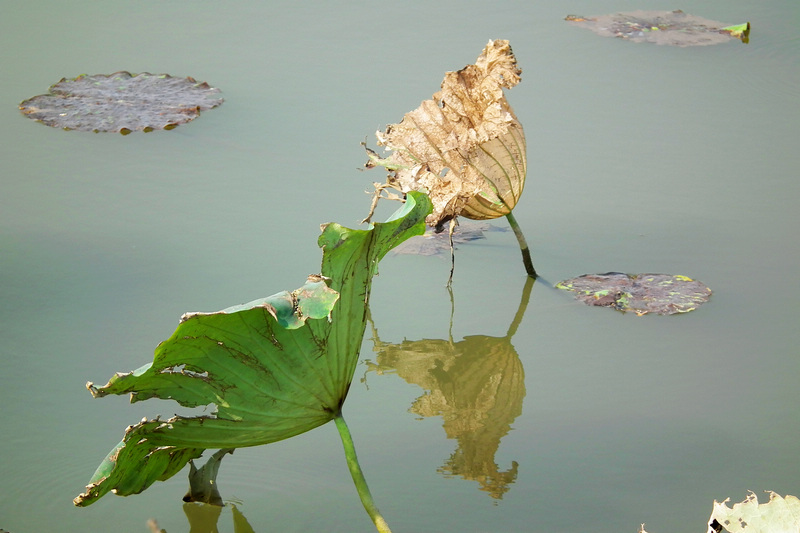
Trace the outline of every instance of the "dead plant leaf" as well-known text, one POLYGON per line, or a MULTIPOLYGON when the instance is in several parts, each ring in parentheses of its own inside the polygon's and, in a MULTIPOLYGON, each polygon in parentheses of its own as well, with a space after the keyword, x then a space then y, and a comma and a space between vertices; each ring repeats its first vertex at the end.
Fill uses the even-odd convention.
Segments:
POLYGON ((400 123, 387 126, 385 131, 376 133, 378 144, 393 152, 385 159, 369 149, 367 168, 382 166, 390 172, 385 185, 376 185, 378 195, 384 188, 392 188, 405 193, 412 190, 427 192, 433 203, 433 211, 427 220, 428 225, 441 227, 444 222, 458 216, 479 220, 496 218, 510 213, 516 204, 523 189, 526 173, 526 144, 522 126, 505 98, 503 90, 519 84, 521 72, 507 40, 490 40, 474 65, 446 74, 440 90, 414 110, 406 114, 400 123))
POLYGON ((757 496, 751 492, 743 502, 734 504, 732 508, 727 507, 728 498, 720 503, 715 501, 709 523, 708 532, 712 533, 724 530, 730 533, 784 533, 800 531, 800 499, 789 494, 785 498, 769 490, 769 502, 759 505, 757 496))

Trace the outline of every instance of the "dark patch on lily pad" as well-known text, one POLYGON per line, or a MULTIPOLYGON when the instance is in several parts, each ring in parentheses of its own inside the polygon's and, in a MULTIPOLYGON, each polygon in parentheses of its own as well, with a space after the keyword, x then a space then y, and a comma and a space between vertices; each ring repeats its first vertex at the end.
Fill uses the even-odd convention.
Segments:
POLYGON ((218 89, 190 77, 180 78, 164 74, 156 75, 144 72, 137 75, 123 71, 108 75, 82 75, 72 79, 63 79, 51 87, 49 93, 31 98, 22 102, 18 107, 23 114, 48 126, 81 131, 129 133, 133 131, 152 131, 158 129, 168 130, 197 118, 201 112, 221 105, 224 101, 218 89))
POLYGON ((575 292, 575 298, 588 305, 608 307, 624 312, 631 311, 640 316, 649 313, 668 315, 692 311, 707 301, 713 292, 703 283, 681 275, 653 274, 643 274, 633 275, 614 272, 602 274, 589 274, 559 282, 555 287, 575 292))
POLYGON ((750 23, 729 26, 723 23, 688 14, 680 10, 674 11, 639 11, 587 17, 568 15, 565 19, 574 25, 588 29, 602 36, 620 38, 637 42, 646 42, 683 47, 719 44, 735 39, 749 43, 750 23))

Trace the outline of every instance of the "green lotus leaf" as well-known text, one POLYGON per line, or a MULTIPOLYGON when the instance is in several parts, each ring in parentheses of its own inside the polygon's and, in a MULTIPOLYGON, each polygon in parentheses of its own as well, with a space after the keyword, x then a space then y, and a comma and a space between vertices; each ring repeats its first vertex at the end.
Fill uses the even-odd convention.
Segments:
POLYGON ((190 502, 201 503, 218 506, 224 506, 224 502, 220 493, 218 484, 216 480, 222 459, 228 454, 233 453, 233 449, 221 449, 216 452, 208 459, 204 465, 199 468, 196 467, 193 461, 189 461, 190 470, 189 475, 189 490, 183 498, 183 502, 190 502))
POLYGON ((336 224, 325 224, 318 243, 323 250, 321 274, 310 276, 304 287, 214 313, 190 313, 183 316, 174 334, 156 348, 153 362, 129 373, 117 374, 103 387, 86 384, 95 397, 129 393, 132 402, 152 398, 171 399, 186 407, 205 406, 209 414, 146 420, 128 429, 125 438, 106 459, 84 494, 75 498, 75 505, 87 506, 112 489, 119 494, 139 493, 155 481, 167 479, 207 448, 234 448, 271 443, 303 433, 338 418, 357 364, 366 322, 366 309, 373 277, 377 272, 378 262, 388 251, 410 237, 424 232, 424 220, 431 210, 430 200, 422 193, 411 192, 405 204, 385 223, 374 224, 369 230, 352 230, 336 224))
POLYGON ((92 503, 110 491, 118 495, 125 496, 138 493, 156 481, 168 479, 181 470, 188 461, 201 456, 203 449, 155 445, 147 440, 147 434, 161 423, 157 420, 143 421, 127 429, 124 437, 109 453, 95 472, 86 488, 86 492, 75 498, 74 503, 80 507, 92 503))

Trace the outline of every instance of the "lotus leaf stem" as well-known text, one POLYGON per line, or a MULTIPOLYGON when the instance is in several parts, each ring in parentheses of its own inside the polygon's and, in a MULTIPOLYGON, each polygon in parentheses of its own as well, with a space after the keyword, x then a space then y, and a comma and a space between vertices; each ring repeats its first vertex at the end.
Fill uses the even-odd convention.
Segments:
POLYGON ((334 420, 342 441, 347 461, 348 467, 363 505, 366 511, 374 523, 378 532, 383 533, 391 533, 390 528, 380 513, 371 495, 365 478, 358 461, 353 441, 348 427, 340 411, 335 417, 334 420))
POLYGON ((523 233, 512 212, 509 212, 506 217, 519 243, 525 268, 527 273, 531 278, 536 279, 538 276, 533 265, 529 248, 523 233))

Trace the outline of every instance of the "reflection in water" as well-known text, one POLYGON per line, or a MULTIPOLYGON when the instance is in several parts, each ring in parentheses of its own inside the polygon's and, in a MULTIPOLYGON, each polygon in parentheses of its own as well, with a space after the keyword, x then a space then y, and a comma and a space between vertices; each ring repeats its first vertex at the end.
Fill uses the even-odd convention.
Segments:
MULTIPOLYGON (((190 461, 189 483, 190 487, 183 499, 184 503, 183 509, 189 523, 189 533, 218 533, 218 522, 225 504, 220 494, 216 478, 222 459, 228 454, 232 454, 235 450, 230 448, 220 450, 213 454, 202 467, 198 468, 190 461)), ((247 520, 232 501, 228 506, 231 510, 234 528, 234 533, 255 533, 247 520)), ((168 533, 160 528, 155 520, 150 519, 147 525, 152 533, 168 533)))
MULTIPOLYGON (((183 509, 189 523, 189 533, 218 533, 218 522, 222 512, 222 507, 217 505, 197 502, 183 503, 183 509)), ((232 515, 234 533, 255 533, 247 520, 236 505, 230 504, 232 515)), ((165 530, 160 528, 155 520, 150 520, 147 525, 152 533, 169 533, 165 530)))
POLYGON ((373 339, 376 362, 367 361, 368 370, 380 374, 394 372, 407 382, 420 386, 426 392, 413 402, 410 411, 423 417, 442 416, 446 437, 459 441, 456 450, 438 471, 446 476, 456 476, 479 482, 481 490, 488 492, 492 498, 500 499, 517 477, 518 462, 513 461, 507 470, 500 470, 494 460, 501 440, 508 432, 512 423, 521 413, 525 391, 523 366, 510 340, 521 322, 534 282, 533 278, 527 278, 518 311, 505 336, 500 338, 480 335, 469 336, 458 342, 453 342, 451 333, 448 340, 440 339, 411 341, 405 340, 398 344, 384 343, 379 338, 377 329, 373 324, 373 339))

